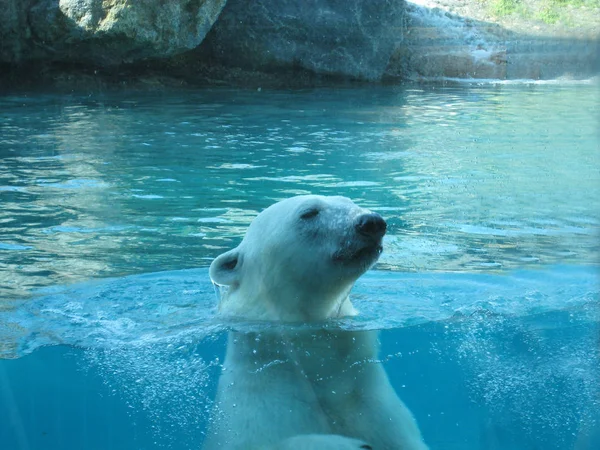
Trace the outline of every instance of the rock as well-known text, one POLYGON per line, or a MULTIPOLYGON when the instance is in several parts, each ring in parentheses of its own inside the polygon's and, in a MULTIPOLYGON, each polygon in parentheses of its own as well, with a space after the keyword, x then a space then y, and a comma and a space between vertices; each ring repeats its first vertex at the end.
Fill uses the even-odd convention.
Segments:
POLYGON ((457 78, 489 78, 502 79, 506 78, 506 51, 499 43, 501 28, 492 24, 487 24, 453 14, 438 8, 431 8, 410 4, 407 9, 407 32, 405 38, 392 57, 385 75, 391 78, 407 79, 438 78, 442 77, 457 78))
POLYGON ((0 62, 18 62, 21 56, 24 52, 23 45, 27 38, 26 12, 32 2, 25 0, 0 0, 0 62))
POLYGON ((397 79, 437 80, 447 78, 488 79, 551 79, 563 77, 572 78, 588 78, 596 75, 600 70, 600 36, 597 30, 586 25, 575 29, 561 28, 557 25, 542 26, 542 32, 535 32, 533 20, 516 15, 504 19, 508 24, 493 23, 482 19, 484 13, 477 8, 483 7, 475 2, 464 2, 460 0, 418 0, 428 7, 410 3, 407 8, 407 31, 404 39, 395 52, 386 71, 386 77, 397 79), (444 4, 461 14, 452 13, 443 8, 444 4), (526 33, 522 30, 528 23, 530 30, 526 33))
POLYGON ((588 78, 600 72, 599 7, 567 7, 562 3, 553 3, 558 22, 546 23, 540 18, 543 8, 537 0, 521 0, 519 4, 532 14, 513 13, 498 17, 490 13, 491 3, 459 0, 56 0, 0 0, 0 79, 18 84, 28 77, 33 79, 62 78, 62 73, 79 72, 111 78, 122 82, 124 72, 152 78, 175 77, 192 83, 205 77, 211 83, 262 83, 261 77, 278 77, 283 85, 318 82, 322 74, 369 81, 417 79, 472 78, 514 79, 519 78, 549 79, 559 77, 588 78))
POLYGON ((403 36, 403 25, 405 4, 402 0, 229 0, 217 22, 202 45, 203 54, 208 55, 217 63, 249 70, 286 70, 292 68, 308 70, 318 74, 338 75, 372 81, 380 80, 391 56, 403 36))
POLYGON ((41 59, 82 63, 92 63, 96 66, 107 66, 149 58, 165 58, 193 49, 199 45, 221 12, 227 0, 181 0, 177 1, 145 0, 2 0, 6 6, 0 14, 0 61, 8 63, 23 62, 41 59))

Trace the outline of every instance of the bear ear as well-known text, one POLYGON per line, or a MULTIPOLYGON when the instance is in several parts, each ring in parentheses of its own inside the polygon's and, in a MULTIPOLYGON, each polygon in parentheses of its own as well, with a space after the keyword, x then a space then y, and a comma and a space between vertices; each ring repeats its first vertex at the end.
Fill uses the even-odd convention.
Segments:
POLYGON ((230 286, 239 282, 240 267, 241 265, 240 251, 236 248, 220 255, 212 262, 209 271, 210 278, 214 284, 225 286, 230 286))

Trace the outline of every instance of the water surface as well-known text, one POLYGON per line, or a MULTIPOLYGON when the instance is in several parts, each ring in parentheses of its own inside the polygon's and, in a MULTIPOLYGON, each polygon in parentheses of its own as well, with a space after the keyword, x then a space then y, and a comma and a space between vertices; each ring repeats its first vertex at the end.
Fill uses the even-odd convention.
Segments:
POLYGON ((283 92, 213 90, 160 93, 126 93, 85 96, 38 95, 0 98, 2 115, 0 145, 0 249, 2 302, 27 296, 36 288, 112 276, 205 266, 223 250, 237 244, 252 217, 275 200, 302 193, 341 194, 383 214, 390 224, 380 269, 411 271, 475 271, 521 267, 529 264, 598 263, 600 212, 599 92, 596 85, 533 85, 335 89, 283 92))
POLYGON ((36 94, 0 97, 0 417, 10 418, 0 425, 0 442, 12 449, 117 449, 200 448, 224 351, 227 324, 215 316, 216 298, 206 270, 213 257, 237 245, 253 216, 273 202, 292 195, 310 193, 343 195, 382 214, 389 223, 382 256, 375 269, 360 279, 352 295, 362 315, 332 325, 354 330, 381 330, 382 358, 394 387, 413 412, 431 449, 594 449, 600 447, 600 341, 600 195, 599 89, 595 84, 505 84, 348 88, 283 91, 210 90, 69 95, 36 94))

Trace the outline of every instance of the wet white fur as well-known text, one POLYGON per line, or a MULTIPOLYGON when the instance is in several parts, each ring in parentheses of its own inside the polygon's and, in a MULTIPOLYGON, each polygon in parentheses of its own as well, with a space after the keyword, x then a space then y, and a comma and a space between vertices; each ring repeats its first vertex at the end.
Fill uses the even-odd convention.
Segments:
POLYGON ((357 314, 347 295, 354 282, 370 265, 346 266, 332 260, 333 254, 357 244, 359 239, 352 225, 357 216, 368 212, 344 197, 299 196, 277 203, 264 211, 252 222, 242 243, 235 249, 217 258, 211 267, 210 274, 214 282, 229 286, 219 308, 222 314, 272 322, 259 332, 230 331, 225 361, 218 388, 215 412, 204 450, 223 449, 233 450, 270 449, 359 449, 368 444, 375 450, 426 450, 413 416, 393 390, 383 366, 377 361, 378 340, 376 331, 346 331, 326 324, 325 320, 357 314), (316 206, 320 209, 318 220, 298 221, 301 213, 316 206), (281 322, 301 322, 315 325, 311 329, 292 327, 281 322))

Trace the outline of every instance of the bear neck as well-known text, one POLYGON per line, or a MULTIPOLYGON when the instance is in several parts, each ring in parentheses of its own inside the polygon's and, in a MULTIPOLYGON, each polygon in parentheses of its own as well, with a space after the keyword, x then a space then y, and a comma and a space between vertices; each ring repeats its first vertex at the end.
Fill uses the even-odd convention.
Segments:
POLYGON ((316 322, 357 315, 357 312, 350 301, 348 294, 352 286, 350 285, 339 292, 323 294, 315 293, 308 293, 301 296, 297 294, 285 293, 273 294, 273 292, 260 289, 256 289, 250 292, 242 287, 226 294, 219 305, 219 312, 225 315, 248 320, 286 322, 316 322))

